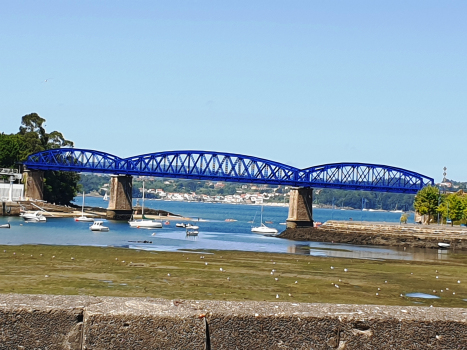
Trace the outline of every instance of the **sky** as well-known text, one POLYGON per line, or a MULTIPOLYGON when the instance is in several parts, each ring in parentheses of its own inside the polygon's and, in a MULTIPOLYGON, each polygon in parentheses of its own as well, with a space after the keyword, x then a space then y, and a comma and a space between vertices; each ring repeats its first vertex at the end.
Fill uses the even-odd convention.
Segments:
POLYGON ((467 124, 467 1, 358 1, 277 1, 273 0, 199 1, 114 0, 46 1, 3 0, 0 5, 0 132, 17 133, 23 115, 36 112, 46 120, 46 131, 58 130, 78 148, 101 150, 122 157, 171 150, 204 150, 236 153, 265 158, 300 168, 335 162, 359 162, 389 165, 408 169, 441 180, 444 166, 450 179, 467 182, 467 164, 465 160, 467 124))

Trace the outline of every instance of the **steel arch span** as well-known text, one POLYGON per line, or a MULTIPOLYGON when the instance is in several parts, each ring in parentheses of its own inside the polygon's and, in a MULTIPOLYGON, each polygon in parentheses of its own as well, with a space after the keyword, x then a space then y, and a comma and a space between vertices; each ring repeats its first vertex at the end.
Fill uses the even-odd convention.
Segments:
POLYGON ((435 183, 432 178, 404 169, 382 165, 358 163, 335 163, 316 166, 304 169, 300 169, 284 164, 269 160, 256 157, 231 153, 187 150, 151 153, 125 158, 121 158, 111 154, 93 150, 70 148, 59 148, 36 153, 29 156, 24 164, 29 169, 66 171, 148 176, 206 180, 248 183, 257 183, 277 185, 371 191, 402 193, 415 193, 426 185, 435 183))

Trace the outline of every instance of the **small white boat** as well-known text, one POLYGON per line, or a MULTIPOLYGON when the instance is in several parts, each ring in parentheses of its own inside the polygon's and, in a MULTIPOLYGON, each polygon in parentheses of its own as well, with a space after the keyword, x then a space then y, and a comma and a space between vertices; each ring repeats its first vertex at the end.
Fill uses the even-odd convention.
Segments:
POLYGON ((261 222, 261 226, 252 228, 251 231, 252 232, 265 235, 276 235, 278 234, 278 230, 277 229, 268 227, 262 223, 261 222))
POLYGON ((175 226, 178 227, 185 228, 187 225, 188 224, 182 223, 176 223, 175 226))
POLYGON ((153 228, 162 228, 163 226, 161 222, 153 220, 147 219, 145 219, 144 214, 144 202, 145 198, 144 191, 144 180, 143 182, 143 186, 142 205, 142 219, 135 220, 133 219, 129 221, 130 228, 131 227, 142 228, 152 229, 153 228))
POLYGON ((438 245, 440 248, 448 248, 450 247, 450 243, 439 242, 438 245))
POLYGON ((199 232, 200 231, 194 230, 187 230, 186 233, 187 236, 198 236, 199 232))
POLYGON ((82 215, 80 217, 76 218, 75 217, 75 221, 80 222, 93 222, 94 220, 93 218, 89 218, 84 215, 84 208, 85 198, 85 194, 83 191, 82 208, 82 215))
POLYGON ((103 198, 104 201, 108 201, 107 191, 106 191, 103 198))
POLYGON ((199 226, 188 224, 187 225, 186 223, 185 228, 193 230, 198 230, 199 228, 199 226))
POLYGON ((34 212, 26 212, 20 215, 24 220, 32 222, 46 222, 46 219, 39 210, 34 212))
POLYGON ((129 221, 129 225, 132 227, 141 228, 161 228, 163 227, 162 223, 154 220, 144 219, 138 219, 140 220, 135 220, 129 221))
POLYGON ((94 218, 92 218, 84 216, 80 216, 80 217, 75 218, 75 221, 82 222, 93 222, 94 220, 94 218))
POLYGON ((0 225, 0 228, 10 228, 10 223, 6 223, 8 224, 4 224, 0 225))
POLYGON ((109 228, 103 225, 104 222, 100 220, 95 220, 91 226, 90 225, 90 230, 92 231, 96 231, 105 232, 109 231, 109 228))
POLYGON ((278 230, 274 228, 267 227, 263 222, 263 207, 261 207, 261 217, 260 222, 261 222, 260 226, 251 228, 251 232, 252 232, 265 235, 276 235, 278 234, 278 230))

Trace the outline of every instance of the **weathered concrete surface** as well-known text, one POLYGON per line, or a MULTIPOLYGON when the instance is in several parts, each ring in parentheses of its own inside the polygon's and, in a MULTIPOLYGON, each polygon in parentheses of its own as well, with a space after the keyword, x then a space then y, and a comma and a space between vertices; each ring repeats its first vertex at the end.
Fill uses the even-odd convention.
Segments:
POLYGON ((204 349, 205 339, 205 324, 197 303, 193 301, 175 302, 161 299, 125 298, 103 298, 101 303, 89 306, 85 311, 83 334, 85 349, 103 350, 110 349, 204 349))
POLYGON ((0 294, 0 349, 64 349, 77 350, 82 348, 82 327, 83 311, 85 307, 98 300, 92 297, 68 296, 20 295, 12 294, 0 294))
POLYGON ((110 192, 110 197, 106 215, 107 219, 120 220, 130 220, 132 213, 132 176, 122 175, 114 175, 111 177, 110 192))
POLYGON ((312 199, 313 189, 311 188, 294 188, 290 190, 289 208, 288 217, 286 220, 287 228, 313 227, 312 209, 312 205, 313 197, 312 199))
POLYGON ((451 243, 451 249, 467 250, 467 228, 453 228, 449 226, 427 225, 407 225, 374 223, 366 222, 362 223, 356 222, 330 221, 317 228, 309 228, 287 229, 277 237, 301 241, 345 243, 359 245, 372 245, 403 246, 421 248, 438 248, 438 242, 451 243))
POLYGON ((357 305, 309 304, 252 302, 198 301, 167 300, 144 298, 130 298, 29 295, 1 295, 0 310, 0 349, 217 349, 359 349, 467 349, 467 309, 453 308, 405 307, 357 305))

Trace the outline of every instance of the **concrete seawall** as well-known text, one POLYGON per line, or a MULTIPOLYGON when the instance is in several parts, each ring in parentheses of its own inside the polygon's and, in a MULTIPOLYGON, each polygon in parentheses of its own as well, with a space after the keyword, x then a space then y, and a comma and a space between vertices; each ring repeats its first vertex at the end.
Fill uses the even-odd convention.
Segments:
POLYGON ((140 298, 131 298, 0 294, 0 349, 97 349, 303 349, 467 349, 467 309, 443 308, 321 304, 299 304, 287 303, 169 300, 140 298))
POLYGON ((303 241, 329 242, 355 244, 356 245, 372 245, 403 246, 421 248, 438 248, 438 242, 450 243, 452 249, 467 250, 467 228, 433 225, 398 224, 369 222, 337 221, 328 221, 320 227, 314 228, 309 228, 287 229, 279 235, 279 237, 289 239, 303 241))

